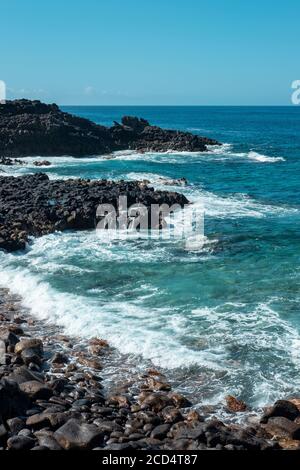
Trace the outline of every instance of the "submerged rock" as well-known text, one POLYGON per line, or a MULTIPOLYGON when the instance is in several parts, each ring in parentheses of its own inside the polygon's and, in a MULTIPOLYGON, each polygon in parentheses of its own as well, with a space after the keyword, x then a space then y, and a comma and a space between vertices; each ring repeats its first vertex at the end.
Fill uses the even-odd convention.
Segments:
POLYGON ((44 160, 42 161, 36 161, 32 164, 35 164, 33 165, 38 167, 47 166, 51 166, 51 162, 47 161, 48 160, 44 160))
POLYGON ((170 179, 162 177, 159 177, 159 182, 165 185, 176 186, 186 186, 188 183, 187 179, 183 177, 182 178, 174 179, 170 179))

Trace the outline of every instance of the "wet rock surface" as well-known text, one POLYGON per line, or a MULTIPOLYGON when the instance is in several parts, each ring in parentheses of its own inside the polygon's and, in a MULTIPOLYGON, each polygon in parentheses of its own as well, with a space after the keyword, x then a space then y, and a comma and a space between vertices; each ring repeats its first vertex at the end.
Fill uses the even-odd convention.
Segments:
POLYGON ((46 156, 59 156, 63 155, 82 156, 107 154, 114 151, 130 149, 143 152, 148 151, 166 151, 170 149, 180 151, 205 151, 208 145, 218 145, 218 142, 211 139, 194 135, 189 133, 172 130, 165 130, 156 126, 152 126, 146 120, 128 116, 123 117, 122 122, 110 127, 98 125, 88 120, 61 111, 56 104, 49 105, 36 101, 24 100, 7 101, 6 104, 0 104, 0 154, 6 157, 35 156, 41 155, 46 156))
POLYGON ((247 405, 242 401, 241 401, 234 397, 230 395, 229 395, 225 397, 226 402, 226 406, 229 412, 241 412, 246 411, 247 407, 247 405))
MULTIPOLYGON (((29 236, 40 236, 54 232, 70 229, 91 229, 96 227, 97 220, 96 216, 98 205, 103 204, 110 204, 117 210, 120 196, 127 196, 127 207, 140 202, 149 209, 152 204, 166 204, 170 206, 177 204, 182 207, 189 202, 184 195, 169 191, 156 191, 152 188, 139 182, 130 182, 120 181, 72 179, 68 180, 50 180, 46 174, 42 173, 17 177, 0 176, 0 248, 10 252, 25 248, 29 236)), ((147 222, 150 224, 150 214, 147 222)))
MULTIPOLYGON (((0 366, 0 435, 1 447, 6 450, 91 450, 95 449, 120 450, 201 450, 210 449, 227 451, 234 450, 253 450, 300 449, 299 411, 294 401, 280 400, 259 419, 251 424, 229 424, 212 417, 208 417, 194 409, 187 398, 174 392, 166 377, 157 370, 150 369, 129 381, 117 384, 114 390, 103 388, 101 372, 90 363, 81 363, 78 358, 97 359, 89 347, 99 345, 102 358, 111 353, 110 345, 100 338, 94 338, 85 346, 72 346, 77 342, 60 334, 49 336, 48 327, 29 317, 28 313, 19 309, 20 300, 4 289, 0 289, 1 334, 8 339, 10 331, 16 331, 13 341, 4 341, 8 361, 0 366), (34 364, 34 371, 21 354, 28 350, 33 349, 38 359, 34 364), (37 326, 44 331, 40 338, 36 336, 37 326), (8 309, 15 305, 14 314, 8 309)), ((241 408, 239 400, 229 397, 236 408, 241 408)), ((228 396, 223 403, 228 407, 228 396)), ((236 409, 240 416, 242 410, 236 409)))
POLYGON ((0 165, 9 166, 18 165, 22 165, 25 163, 22 160, 9 158, 10 157, 0 156, 0 165))

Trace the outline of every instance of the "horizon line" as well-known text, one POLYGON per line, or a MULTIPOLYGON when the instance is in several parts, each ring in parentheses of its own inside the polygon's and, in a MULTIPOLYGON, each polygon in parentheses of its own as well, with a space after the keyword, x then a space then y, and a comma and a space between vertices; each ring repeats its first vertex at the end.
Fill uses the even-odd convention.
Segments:
POLYGON ((295 108, 300 107, 299 105, 292 104, 231 104, 198 104, 192 105, 194 104, 160 104, 67 104, 57 103, 58 106, 62 106, 67 107, 67 106, 88 107, 288 107, 295 108))

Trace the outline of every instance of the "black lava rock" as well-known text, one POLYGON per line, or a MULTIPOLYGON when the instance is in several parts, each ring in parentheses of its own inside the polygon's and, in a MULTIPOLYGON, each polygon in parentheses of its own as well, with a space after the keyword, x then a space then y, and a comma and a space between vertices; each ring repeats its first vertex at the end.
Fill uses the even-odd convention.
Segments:
MULTIPOLYGON (((218 145, 216 141, 184 132, 172 130, 165 130, 155 126, 151 126, 146 120, 128 116, 123 117, 121 124, 116 123, 110 128, 96 124, 86 119, 62 112, 56 104, 47 105, 38 101, 23 100, 8 101, 4 104, 0 104, 0 155, 7 157, 43 155, 44 156, 59 156, 64 155, 81 156, 107 154, 117 150, 132 149, 142 151, 165 151, 170 149, 179 151, 204 151, 209 144, 218 145)), ((13 164, 8 160, 5 164, 13 164)))

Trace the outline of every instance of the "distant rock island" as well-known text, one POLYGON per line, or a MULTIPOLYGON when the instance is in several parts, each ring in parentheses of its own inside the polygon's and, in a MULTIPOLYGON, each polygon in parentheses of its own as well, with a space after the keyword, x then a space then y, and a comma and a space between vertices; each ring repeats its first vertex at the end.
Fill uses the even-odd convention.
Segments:
POLYGON ((0 104, 0 155, 7 157, 46 156, 55 156, 70 155, 78 157, 82 156, 101 155, 120 150, 135 150, 141 152, 153 151, 162 152, 170 150, 177 151, 207 151, 207 145, 221 145, 217 141, 207 138, 180 131, 163 129, 159 127, 150 125, 147 120, 135 117, 123 116, 121 123, 115 122, 112 128, 98 125, 89 120, 61 111, 56 104, 45 104, 41 102, 23 99, 21 100, 8 101, 4 104, 0 104))

